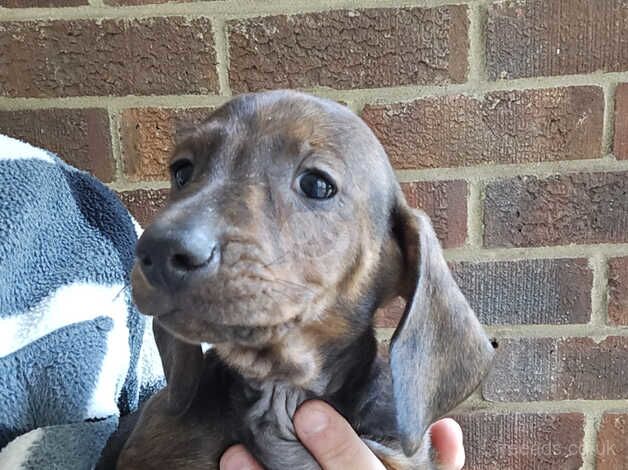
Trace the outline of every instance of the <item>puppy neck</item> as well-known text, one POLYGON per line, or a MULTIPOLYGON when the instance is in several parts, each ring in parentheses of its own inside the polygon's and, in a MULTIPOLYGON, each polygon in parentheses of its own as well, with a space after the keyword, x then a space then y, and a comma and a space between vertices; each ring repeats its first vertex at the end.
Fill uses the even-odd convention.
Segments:
POLYGON ((320 375, 303 387, 284 380, 251 380, 240 375, 236 381, 236 394, 241 398, 234 398, 236 402, 243 401, 236 406, 243 412, 243 420, 252 430, 254 435, 264 427, 271 426, 273 435, 286 440, 296 440, 292 419, 296 410, 304 401, 314 398, 320 398, 330 403, 346 414, 351 414, 351 410, 372 374, 371 369, 377 353, 376 341, 372 330, 368 330, 350 343, 328 348, 323 359, 323 366, 320 375))

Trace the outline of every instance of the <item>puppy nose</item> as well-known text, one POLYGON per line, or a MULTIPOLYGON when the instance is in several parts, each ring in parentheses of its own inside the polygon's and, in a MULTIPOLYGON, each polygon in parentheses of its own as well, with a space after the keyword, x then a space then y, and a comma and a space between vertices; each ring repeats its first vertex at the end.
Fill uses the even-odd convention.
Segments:
POLYGON ((200 271, 210 274, 217 269, 220 254, 219 245, 214 236, 207 231, 196 228, 164 228, 157 226, 151 226, 144 232, 137 244, 136 255, 145 276, 152 285, 166 287, 177 287, 187 276, 200 271))

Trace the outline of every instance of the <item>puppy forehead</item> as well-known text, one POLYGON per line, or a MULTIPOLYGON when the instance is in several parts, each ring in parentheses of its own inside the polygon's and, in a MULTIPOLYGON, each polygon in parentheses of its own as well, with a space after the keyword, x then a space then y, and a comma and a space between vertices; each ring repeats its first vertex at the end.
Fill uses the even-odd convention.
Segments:
POLYGON ((269 92, 244 95, 236 98, 227 104, 217 116, 225 125, 231 137, 237 140, 248 140, 253 144, 263 141, 270 142, 287 147, 295 153, 320 150, 326 151, 340 159, 350 158, 353 153, 348 151, 357 143, 367 141, 369 136, 365 133, 366 127, 358 117, 345 107, 335 102, 297 92, 281 90, 269 92))

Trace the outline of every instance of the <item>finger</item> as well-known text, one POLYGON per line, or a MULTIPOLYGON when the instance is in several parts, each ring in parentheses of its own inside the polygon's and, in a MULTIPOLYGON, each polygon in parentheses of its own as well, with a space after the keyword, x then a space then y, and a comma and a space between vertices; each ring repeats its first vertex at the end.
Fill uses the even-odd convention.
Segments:
POLYGON ((263 470, 263 467, 255 461, 255 460, 244 446, 240 444, 231 447, 222 455, 219 466, 220 470, 263 470))
POLYGON ((302 443, 308 448, 323 470, 344 470, 350 468, 369 470, 385 470, 380 462, 354 431, 346 420, 328 404, 320 401, 309 401, 302 405, 295 414, 294 421, 297 434, 302 443))
POLYGON ((430 429, 432 446, 438 455, 438 460, 443 470, 461 470, 465 462, 465 455, 463 443, 463 434, 461 429, 457 422, 449 418, 445 418, 434 423, 430 429))

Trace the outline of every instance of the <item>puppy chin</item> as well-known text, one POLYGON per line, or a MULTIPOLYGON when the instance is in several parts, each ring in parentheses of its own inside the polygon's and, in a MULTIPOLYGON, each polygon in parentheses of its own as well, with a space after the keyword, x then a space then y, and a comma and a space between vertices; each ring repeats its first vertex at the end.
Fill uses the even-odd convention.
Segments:
POLYGON ((176 312, 160 315, 154 319, 172 334, 185 342, 198 344, 199 343, 225 344, 260 349, 275 343, 285 336, 295 326, 296 322, 291 322, 265 327, 261 326, 253 327, 228 325, 213 323, 204 318, 200 318, 183 311, 174 311, 176 312))
POLYGON ((154 316, 159 316, 171 312, 174 307, 169 296, 150 284, 137 264, 135 264, 131 273, 132 295, 134 303, 143 315, 154 316))
POLYGON ((170 333, 174 336, 183 341, 192 344, 212 343, 211 344, 231 342, 231 338, 226 330, 216 325, 210 325, 205 321, 200 322, 197 318, 191 317, 180 311, 171 312, 156 317, 154 321, 158 323, 170 333))

